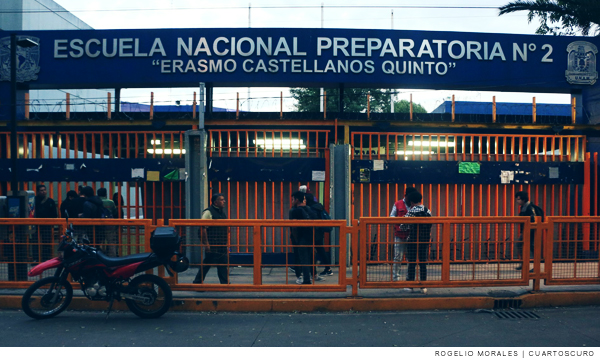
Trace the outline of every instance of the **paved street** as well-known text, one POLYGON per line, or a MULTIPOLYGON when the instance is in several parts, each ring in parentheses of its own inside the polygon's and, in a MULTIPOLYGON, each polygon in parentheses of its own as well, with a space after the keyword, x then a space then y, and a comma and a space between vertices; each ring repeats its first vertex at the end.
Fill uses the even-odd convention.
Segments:
POLYGON ((512 320, 500 319, 491 311, 451 311, 340 313, 195 313, 170 312, 157 320, 143 320, 128 312, 112 313, 107 321, 104 314, 97 312, 68 311, 50 320, 38 321, 30 319, 22 311, 0 311, 0 345, 24 347, 41 346, 196 346, 209 347, 226 346, 230 347, 331 346, 401 346, 449 347, 454 346, 493 346, 600 347, 600 307, 586 307, 582 308, 556 308, 533 310, 540 318, 535 320, 512 320))

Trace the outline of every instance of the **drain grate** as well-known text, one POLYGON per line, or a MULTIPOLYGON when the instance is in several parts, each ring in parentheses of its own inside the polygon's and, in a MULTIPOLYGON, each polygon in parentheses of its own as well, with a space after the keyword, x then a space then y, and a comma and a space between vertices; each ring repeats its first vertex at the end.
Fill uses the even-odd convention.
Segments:
POLYGON ((522 299, 508 298, 506 299, 495 299, 494 302, 494 309, 511 309, 520 308, 522 304, 522 299))
POLYGON ((530 320, 541 319, 538 315, 531 311, 517 310, 501 310, 494 312, 499 319, 518 320, 530 320))

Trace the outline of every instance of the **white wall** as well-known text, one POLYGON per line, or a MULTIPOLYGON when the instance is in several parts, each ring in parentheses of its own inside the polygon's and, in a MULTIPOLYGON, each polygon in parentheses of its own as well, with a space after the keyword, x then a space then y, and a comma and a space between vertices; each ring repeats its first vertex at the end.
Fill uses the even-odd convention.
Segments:
POLYGON ((2 0, 0 3, 0 29, 5 31, 34 30, 62 30, 93 29, 91 27, 71 13, 65 11, 65 9, 51 0, 2 0))

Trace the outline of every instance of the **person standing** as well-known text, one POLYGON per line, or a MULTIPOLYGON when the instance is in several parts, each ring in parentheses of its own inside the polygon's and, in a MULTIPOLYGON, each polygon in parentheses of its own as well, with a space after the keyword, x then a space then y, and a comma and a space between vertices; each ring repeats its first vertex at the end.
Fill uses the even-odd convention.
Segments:
MULTIPOLYGON (((195 284, 202 284, 208 272, 212 266, 216 266, 218 278, 221 284, 229 284, 228 251, 228 228, 225 226, 211 226, 209 227, 201 227, 200 232, 201 244, 205 246, 205 256, 203 262, 193 282, 195 284)), ((211 196, 211 206, 204 210, 202 216, 202 220, 223 220, 228 218, 224 211, 224 207, 226 202, 223 194, 218 193, 211 196)))
MULTIPOLYGON (((293 246, 295 262, 296 263, 295 270, 297 279, 296 284, 312 284, 311 280, 310 261, 312 250, 310 246, 312 243, 312 228, 308 227, 291 227, 291 241, 293 246)), ((292 194, 291 202, 292 207, 289 212, 289 220, 309 220, 314 217, 306 205, 305 192, 297 191, 292 194)))
MULTIPOLYGON (((399 281, 400 277, 401 263, 403 259, 408 235, 408 231, 404 231, 400 229, 400 224, 394 226, 394 254, 392 270, 392 277, 393 281, 399 281)), ((403 217, 408 213, 407 198, 410 193, 417 191, 415 187, 407 187, 404 194, 404 198, 395 202, 390 213, 390 217, 403 217)))
POLYGON ((105 188, 99 188, 97 191, 97 196, 101 199, 103 207, 109 211, 113 219, 119 218, 118 217, 118 211, 116 206, 113 200, 108 199, 107 196, 107 189, 105 188))
MULTIPOLYGON (((117 257, 117 227, 113 225, 104 226, 104 231, 106 247, 106 254, 112 257, 117 257)), ((97 196, 101 199, 104 210, 103 213, 109 213, 113 220, 114 219, 118 218, 118 210, 113 201, 107 198, 107 188, 99 188, 97 191, 97 196)))
MULTIPOLYGON (((43 184, 37 184, 34 208, 34 218, 58 218, 58 209, 55 201, 47 195, 47 187, 43 184)), ((41 253, 41 257, 40 261, 45 261, 51 258, 52 254, 53 226, 51 225, 39 225, 35 240, 40 244, 41 253)))
POLYGON ((102 218, 103 205, 102 201, 99 197, 94 195, 94 191, 92 187, 88 186, 82 187, 82 193, 85 197, 85 201, 83 205, 83 213, 78 217, 91 219, 96 218, 102 218))
MULTIPOLYGON (((519 205, 519 216, 529 216, 531 222, 535 222, 535 217, 539 216, 542 217, 542 221, 544 221, 544 213, 541 208, 530 202, 528 193, 524 191, 520 191, 515 194, 516 203, 519 205)), ((517 244, 518 253, 523 254, 523 228, 521 225, 519 240, 517 244)), ((530 259, 534 251, 535 235, 535 230, 530 230, 530 254, 530 259)), ((519 270, 523 269, 522 268, 522 263, 514 269, 519 270)), ((529 272, 533 272, 532 268, 529 272)))
MULTIPOLYGON (((315 277, 313 278, 317 281, 321 281, 325 280, 322 276, 334 276, 330 266, 330 258, 325 250, 324 241, 324 237, 325 231, 323 227, 315 227, 313 232, 314 238, 314 244, 317 257, 320 262, 324 267, 324 270, 315 277)), ((319 220, 323 219, 322 214, 325 210, 323 205, 315 200, 315 197, 310 193, 305 193, 306 205, 313 213, 313 219, 319 220)))
MULTIPOLYGON (((403 224, 400 226, 401 230, 408 231, 406 250, 408 262, 408 267, 406 281, 415 281, 417 260, 418 258, 419 272, 419 281, 427 281, 427 271, 428 251, 430 242, 431 224, 425 224, 421 223, 417 224, 403 224)), ((408 204, 409 208, 405 217, 432 217, 431 211, 422 204, 422 196, 417 190, 408 194, 408 204)), ((413 292, 413 288, 405 288, 405 291, 413 292)), ((422 292, 426 295, 427 289, 422 287, 422 292)))
POLYGON ((112 197, 112 200, 115 205, 116 206, 121 217, 119 218, 125 218, 125 204, 123 196, 121 194, 120 196, 118 192, 115 192, 112 197))
MULTIPOLYGON (((102 214, 103 208, 102 201, 99 197, 95 196, 93 188, 89 186, 83 186, 80 193, 84 196, 83 211, 79 216, 80 218, 93 219, 98 219, 102 218, 102 214)), ((104 240, 104 231, 103 226, 97 225, 84 225, 79 227, 81 230, 82 236, 87 236, 88 240, 92 242, 95 245, 102 244, 104 240)))
POLYGON ((67 198, 61 203, 60 208, 61 218, 74 217, 78 217, 79 214, 83 212, 82 207, 82 202, 78 201, 78 197, 77 191, 71 190, 67 192, 67 198))

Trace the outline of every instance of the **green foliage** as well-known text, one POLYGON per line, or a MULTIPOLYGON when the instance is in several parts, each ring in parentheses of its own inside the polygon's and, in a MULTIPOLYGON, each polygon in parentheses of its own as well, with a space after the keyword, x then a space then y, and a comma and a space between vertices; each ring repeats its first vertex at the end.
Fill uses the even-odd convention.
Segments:
MULTIPOLYGON (((370 112, 390 112, 390 106, 392 90, 350 88, 352 89, 344 89, 344 112, 354 113, 367 112, 367 94, 370 93, 370 112)), ((301 112, 319 112, 321 99, 319 88, 291 88, 290 92, 293 98, 297 100, 296 111, 301 112)), ((325 88, 327 99, 327 112, 339 112, 339 89, 335 88, 325 88)), ((405 100, 394 103, 395 112, 409 112, 409 102, 405 100)), ((413 103, 413 113, 425 113, 427 112, 421 105, 413 103)))
MULTIPOLYGON (((402 101, 394 102, 394 112, 397 113, 409 113, 410 111, 410 102, 407 100, 400 100, 402 101)), ((419 104, 413 102, 413 113, 427 113, 427 111, 424 107, 419 104)), ((389 112, 389 105, 387 111, 389 112)))
POLYGON ((520 0, 509 3, 499 8, 500 12, 499 15, 507 14, 519 11, 529 11, 528 16, 529 23, 535 18, 539 18, 540 25, 536 31, 539 34, 566 35, 574 35, 579 31, 583 35, 600 35, 599 27, 600 23, 600 1, 596 0, 537 0, 533 1, 520 0))

